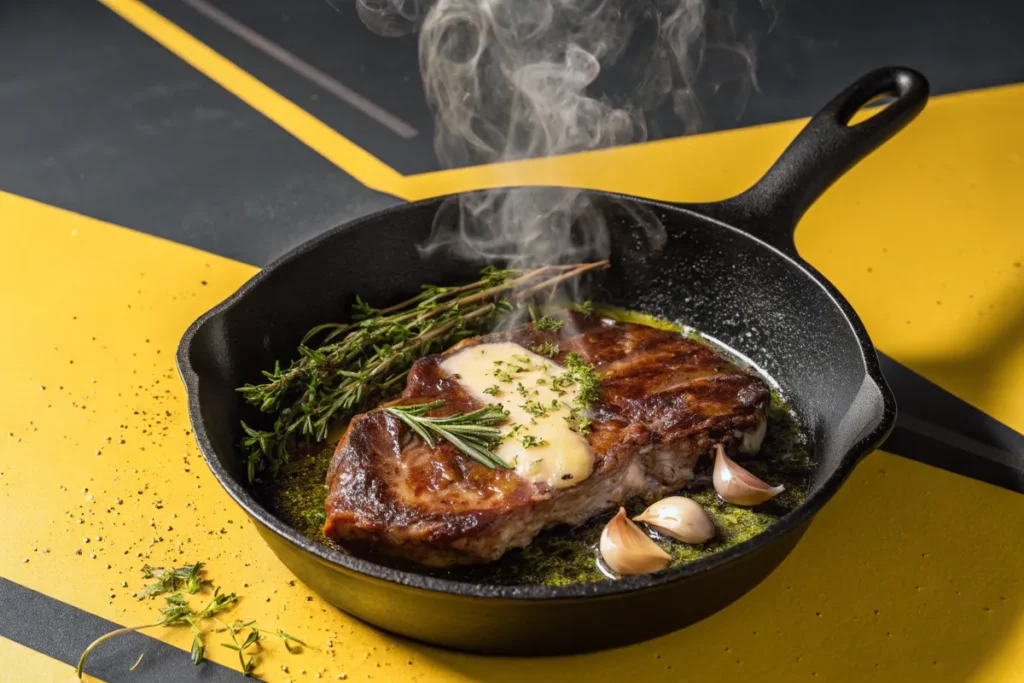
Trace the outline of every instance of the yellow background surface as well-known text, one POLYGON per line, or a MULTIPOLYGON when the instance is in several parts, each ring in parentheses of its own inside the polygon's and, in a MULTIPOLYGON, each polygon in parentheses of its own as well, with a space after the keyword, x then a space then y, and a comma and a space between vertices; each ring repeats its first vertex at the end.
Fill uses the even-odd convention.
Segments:
MULTIPOLYGON (((813 525, 797 549, 768 580, 734 605, 693 627, 640 645, 592 655, 545 659, 505 659, 452 653, 394 638, 357 622, 321 601, 284 569, 208 471, 192 439, 172 355, 186 326, 254 274, 255 268, 1 192, 0 217, 7 258, 0 272, 0 357, 5 358, 0 406, 0 514, 6 534, 0 549, 0 575, 120 624, 150 622, 156 604, 133 600, 143 563, 159 566, 205 560, 214 581, 245 596, 231 614, 290 632, 312 645, 295 656, 270 642, 257 673, 268 681, 329 679, 446 681, 519 679, 780 681, 865 680, 1016 682, 1024 678, 1024 496, 879 452, 869 457, 813 525)), ((814 206, 796 233, 800 252, 849 296, 881 350, 1017 430, 1024 431, 1024 195, 1023 86, 935 98, 917 122, 846 176, 814 206)), ((523 180, 578 185, 673 200, 705 200, 729 196, 753 182, 794 136, 800 121, 501 167, 404 177, 353 150, 334 149, 336 134, 288 109, 257 83, 239 82, 259 109, 284 126, 312 127, 311 145, 353 174, 370 173, 381 190, 410 198, 523 180)), ((70 668, 7 641, 0 641, 3 681, 45 680, 70 668)), ((181 630, 149 632, 185 650, 191 638, 181 630)), ((210 657, 231 667, 238 662, 212 639, 210 657)), ((213 53, 198 61, 231 70, 213 53)), ((135 3, 109 1, 124 11, 138 11, 135 3)), ((145 681, 145 660, 136 673, 145 681)))

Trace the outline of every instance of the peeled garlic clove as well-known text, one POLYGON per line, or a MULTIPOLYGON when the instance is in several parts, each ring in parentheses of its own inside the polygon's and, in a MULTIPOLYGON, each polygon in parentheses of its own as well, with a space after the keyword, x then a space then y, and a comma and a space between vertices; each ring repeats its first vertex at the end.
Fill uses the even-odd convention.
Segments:
POLYGON ((627 517, 625 510, 621 506, 618 512, 608 523, 601 533, 600 542, 600 550, 602 557, 609 568, 620 575, 644 574, 661 570, 668 566, 671 557, 664 551, 627 517))
POLYGON ((740 433, 741 441, 738 447, 740 453, 751 455, 758 452, 766 435, 767 425, 767 420, 763 416, 754 430, 740 433))
POLYGON ((680 496, 673 496, 661 500, 648 507, 641 515, 634 517, 634 521, 642 521, 654 527, 660 532, 685 543, 694 544, 704 543, 715 535, 715 527, 711 519, 701 505, 691 499, 680 496))
POLYGON ((784 486, 771 486, 738 465, 726 455, 723 447, 720 443, 716 448, 716 458, 713 475, 714 486, 719 496, 728 502, 743 506, 754 506, 764 502, 784 491, 784 486))

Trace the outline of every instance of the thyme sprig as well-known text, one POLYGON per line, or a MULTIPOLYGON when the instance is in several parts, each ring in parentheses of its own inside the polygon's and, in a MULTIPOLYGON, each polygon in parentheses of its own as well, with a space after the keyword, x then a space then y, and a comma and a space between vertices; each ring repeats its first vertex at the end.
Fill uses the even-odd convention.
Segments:
MULTIPOLYGON (((203 562, 179 568, 162 569, 145 566, 143 572, 145 578, 156 578, 155 582, 146 586, 140 593, 140 599, 165 594, 163 607, 159 608, 160 619, 152 623, 118 629, 99 637, 84 649, 76 667, 77 678, 81 680, 87 658, 98 646, 112 638, 144 629, 162 627, 188 626, 192 632, 193 638, 190 654, 193 663, 197 665, 203 661, 206 649, 205 638, 209 631, 203 624, 207 621, 214 621, 222 626, 214 632, 229 632, 234 644, 221 644, 239 652, 239 659, 244 675, 251 676, 256 667, 256 662, 252 655, 244 657, 245 651, 261 639, 261 634, 271 634, 281 638, 289 652, 294 652, 292 644, 305 645, 301 640, 278 629, 273 632, 257 628, 254 620, 243 621, 237 620, 226 626, 216 616, 238 603, 239 597, 236 593, 223 593, 208 580, 203 577, 203 562), (207 603, 199 609, 193 607, 186 596, 204 591, 212 587, 212 595, 207 603), (244 629, 249 629, 249 635, 241 642, 237 639, 244 629)), ((141 655, 129 671, 136 669, 142 659, 141 655)))
POLYGON ((165 606, 159 609, 162 618, 152 623, 118 629, 101 636, 94 641, 82 652, 76 668, 76 674, 81 680, 87 656, 104 642, 114 637, 148 628, 188 625, 192 632, 193 638, 190 654, 194 664, 198 664, 204 659, 205 643, 200 625, 202 621, 213 618, 216 614, 229 608, 239 599, 235 593, 220 593, 218 588, 207 604, 199 610, 193 609, 180 591, 165 596, 165 606))
POLYGON ((444 417, 426 417, 427 412, 444 405, 443 399, 422 404, 388 407, 386 411, 403 422, 433 448, 436 444, 436 437, 443 438, 464 454, 491 469, 500 468, 511 469, 510 465, 491 450, 501 441, 503 434, 496 426, 508 419, 508 414, 500 404, 493 404, 468 413, 457 413, 444 417))
POLYGON ((242 423, 249 481, 262 476, 274 477, 298 445, 323 442, 333 426, 400 392, 401 384, 415 361, 464 339, 491 330, 498 316, 520 304, 529 304, 533 296, 552 291, 559 283, 609 264, 603 261, 593 263, 550 266, 524 271, 484 268, 478 281, 458 287, 424 286, 420 294, 391 307, 376 309, 357 297, 351 322, 322 324, 309 331, 298 348, 298 358, 283 369, 278 362, 272 371, 264 371, 265 383, 248 384, 238 389, 249 403, 276 418, 271 429, 259 430, 242 423))
POLYGON ((279 637, 289 652, 293 652, 293 643, 300 646, 307 646, 304 642, 279 628, 274 632, 255 627, 255 620, 242 621, 238 620, 223 626, 215 631, 219 633, 227 632, 232 639, 232 643, 221 643, 222 647, 237 651, 241 668, 244 675, 251 676, 257 665, 256 656, 250 653, 249 649, 254 646, 259 648, 258 644, 266 634, 279 637), (245 629, 250 631, 244 639, 238 640, 245 629))
POLYGON ((194 594, 203 588, 210 586, 211 582, 202 578, 204 563, 198 562, 193 565, 186 565, 182 567, 166 569, 152 567, 146 564, 143 568, 144 579, 157 579, 152 583, 145 586, 138 596, 140 600, 167 593, 179 592, 183 588, 190 594, 194 594))

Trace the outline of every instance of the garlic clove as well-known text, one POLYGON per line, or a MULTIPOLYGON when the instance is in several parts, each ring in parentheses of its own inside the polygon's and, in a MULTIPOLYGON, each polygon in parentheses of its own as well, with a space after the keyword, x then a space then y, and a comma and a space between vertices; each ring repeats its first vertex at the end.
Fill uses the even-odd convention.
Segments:
POLYGON ((784 491, 784 486, 771 486, 737 464, 726 455, 723 447, 720 443, 716 448, 716 458, 713 475, 714 486, 719 496, 727 502, 742 506, 754 506, 764 502, 784 491))
POLYGON ((600 542, 601 555, 608 567, 620 575, 644 574, 661 570, 668 566, 671 557, 652 540, 636 525, 628 518, 624 509, 620 507, 618 513, 610 520, 601 533, 600 542))
POLYGON ((765 437, 767 429, 767 419, 762 416, 754 430, 740 433, 741 440, 738 449, 740 453, 750 455, 755 454, 759 451, 765 437))
POLYGON ((695 544, 704 543, 715 535, 715 526, 710 517, 700 504, 691 499, 680 496, 673 496, 661 500, 648 507, 643 513, 632 519, 644 522, 656 528, 660 532, 684 543, 695 544))

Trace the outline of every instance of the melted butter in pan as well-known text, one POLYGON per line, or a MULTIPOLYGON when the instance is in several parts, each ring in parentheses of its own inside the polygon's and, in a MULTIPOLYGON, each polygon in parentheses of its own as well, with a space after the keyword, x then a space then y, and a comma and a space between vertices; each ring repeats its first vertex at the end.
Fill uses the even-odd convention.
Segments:
POLYGON ((450 375, 455 376, 466 391, 482 403, 502 405, 509 414, 509 421, 500 427, 507 437, 493 451, 515 469, 518 475, 532 482, 559 488, 570 486, 589 476, 593 470, 594 458, 587 440, 571 430, 567 421, 577 393, 577 385, 557 386, 556 379, 566 371, 548 359, 510 341, 473 345, 442 361, 441 368, 450 375))

